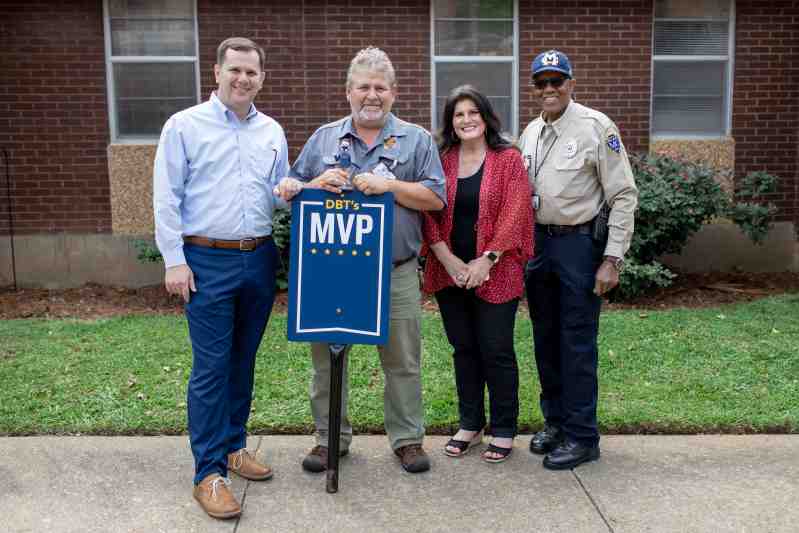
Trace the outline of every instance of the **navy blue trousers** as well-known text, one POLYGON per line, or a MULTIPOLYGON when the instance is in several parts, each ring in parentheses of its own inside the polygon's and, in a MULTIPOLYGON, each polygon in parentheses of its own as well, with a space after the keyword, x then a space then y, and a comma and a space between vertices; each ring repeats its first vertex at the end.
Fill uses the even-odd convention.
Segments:
POLYGON ((596 416, 598 388, 597 371, 598 357, 597 340, 601 298, 593 293, 596 272, 602 259, 603 247, 594 241, 590 235, 575 233, 557 236, 537 231, 535 235, 535 257, 526 267, 526 289, 531 318, 533 325, 535 356, 541 386, 540 407, 547 423, 561 427, 568 438, 587 446, 596 446, 599 441, 596 416))
POLYGON ((191 293, 190 301, 185 307, 193 353, 193 364, 187 394, 188 426, 192 451, 195 461, 195 485, 212 472, 227 476, 227 454, 246 446, 246 427, 251 405, 255 357, 271 311, 275 295, 275 279, 278 257, 274 242, 270 240, 251 252, 218 249, 189 245, 184 246, 186 260, 194 275, 197 292, 191 293))

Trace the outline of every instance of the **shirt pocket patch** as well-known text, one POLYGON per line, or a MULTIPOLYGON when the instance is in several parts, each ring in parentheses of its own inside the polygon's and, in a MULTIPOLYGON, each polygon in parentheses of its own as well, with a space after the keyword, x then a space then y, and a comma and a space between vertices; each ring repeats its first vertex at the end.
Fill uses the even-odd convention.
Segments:
POLYGON ((557 179, 557 186, 552 195, 563 198, 577 198, 586 195, 590 186, 589 178, 592 174, 586 170, 587 161, 584 153, 579 153, 570 158, 560 154, 555 164, 557 179))

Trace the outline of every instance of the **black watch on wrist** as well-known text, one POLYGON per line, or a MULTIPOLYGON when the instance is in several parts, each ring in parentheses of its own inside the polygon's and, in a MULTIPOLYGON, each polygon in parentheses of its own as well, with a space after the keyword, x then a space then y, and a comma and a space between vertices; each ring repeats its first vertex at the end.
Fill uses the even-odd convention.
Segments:
POLYGON ((499 260, 499 255, 492 251, 487 251, 482 254, 486 257, 494 264, 499 260))

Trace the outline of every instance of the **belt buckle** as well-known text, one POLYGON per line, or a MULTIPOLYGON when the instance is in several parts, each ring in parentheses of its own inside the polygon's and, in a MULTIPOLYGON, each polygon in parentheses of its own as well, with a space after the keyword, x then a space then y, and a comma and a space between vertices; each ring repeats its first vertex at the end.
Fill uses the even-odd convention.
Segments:
POLYGON ((244 238, 239 241, 239 251, 251 251, 255 250, 257 242, 255 238, 244 238))

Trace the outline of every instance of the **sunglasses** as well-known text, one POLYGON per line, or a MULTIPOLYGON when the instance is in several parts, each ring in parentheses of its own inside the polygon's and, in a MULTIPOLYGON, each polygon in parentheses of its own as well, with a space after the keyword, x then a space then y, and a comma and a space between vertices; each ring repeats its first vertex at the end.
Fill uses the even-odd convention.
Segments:
POLYGON ((556 89, 560 88, 566 82, 567 78, 561 77, 553 77, 549 78, 534 80, 533 81, 534 86, 539 90, 543 90, 549 85, 556 89))

